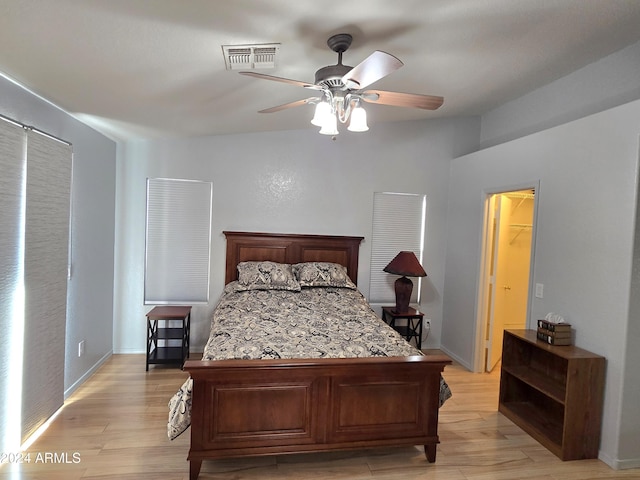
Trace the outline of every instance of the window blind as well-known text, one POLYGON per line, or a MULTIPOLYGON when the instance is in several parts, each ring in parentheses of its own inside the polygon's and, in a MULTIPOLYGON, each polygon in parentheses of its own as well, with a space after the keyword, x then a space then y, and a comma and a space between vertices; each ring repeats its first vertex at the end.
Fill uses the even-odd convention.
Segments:
POLYGON ((72 151, 69 145, 31 129, 27 129, 0 117, 0 205, 0 318, 3 323, 0 339, 0 381, 4 398, 0 407, 0 428, 3 451, 15 450, 64 403, 64 365, 69 241, 69 225, 72 151))
POLYGON ((175 179, 157 178, 147 180, 146 252, 145 257, 145 304, 156 304, 207 303, 209 295, 209 272, 213 186, 211 182, 175 179))
POLYGON ((31 130, 27 134, 27 165, 25 215, 24 278, 26 297, 25 302, 22 427, 22 441, 26 440, 42 424, 64 404, 64 377, 66 314, 67 297, 72 150, 69 145, 31 130))
POLYGON ((22 281, 23 230, 22 223, 22 203, 25 172, 24 161, 25 133, 22 127, 4 120, 0 116, 0 204, 0 279, 0 323, 2 334, 0 338, 0 434, 0 452, 16 451, 19 441, 16 433, 20 427, 21 396, 18 392, 21 386, 21 370, 14 365, 17 359, 21 364, 22 354, 22 319, 23 301, 19 292, 22 281))
MULTIPOLYGON (((394 281, 399 277, 383 272, 384 267, 401 251, 413 251, 422 264, 423 236, 425 221, 426 195, 382 192, 375 192, 374 196, 370 288, 370 303, 395 303, 394 281)), ((419 301, 420 279, 413 278, 414 288, 412 294, 411 302, 415 303, 419 301)))

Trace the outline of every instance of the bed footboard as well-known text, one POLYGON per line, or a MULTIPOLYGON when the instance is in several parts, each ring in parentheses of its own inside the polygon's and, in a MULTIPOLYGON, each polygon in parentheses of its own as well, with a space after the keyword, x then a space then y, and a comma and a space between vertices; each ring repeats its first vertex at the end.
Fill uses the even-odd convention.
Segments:
POLYGON ((452 361, 443 355, 408 357, 339 359, 187 361, 184 368, 194 380, 191 428, 191 446, 189 454, 191 480, 197 479, 203 459, 354 449, 394 445, 424 445, 428 462, 434 462, 436 454, 440 379, 443 368, 452 361))

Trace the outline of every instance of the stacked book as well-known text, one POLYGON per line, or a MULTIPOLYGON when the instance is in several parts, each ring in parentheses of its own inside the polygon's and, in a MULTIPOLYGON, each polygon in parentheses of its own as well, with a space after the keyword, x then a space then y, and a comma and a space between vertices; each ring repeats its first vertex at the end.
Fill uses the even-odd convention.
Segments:
POLYGON ((537 338, 546 343, 552 345, 571 345, 572 341, 571 325, 566 323, 555 323, 544 320, 538 320, 537 338))

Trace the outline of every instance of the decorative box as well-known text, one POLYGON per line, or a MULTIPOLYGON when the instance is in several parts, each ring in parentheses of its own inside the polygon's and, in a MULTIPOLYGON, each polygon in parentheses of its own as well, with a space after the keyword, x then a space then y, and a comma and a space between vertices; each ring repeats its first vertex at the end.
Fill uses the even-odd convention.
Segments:
POLYGON ((572 332, 571 325, 566 323, 554 323, 543 320, 538 320, 537 339, 551 345, 572 345, 572 332))

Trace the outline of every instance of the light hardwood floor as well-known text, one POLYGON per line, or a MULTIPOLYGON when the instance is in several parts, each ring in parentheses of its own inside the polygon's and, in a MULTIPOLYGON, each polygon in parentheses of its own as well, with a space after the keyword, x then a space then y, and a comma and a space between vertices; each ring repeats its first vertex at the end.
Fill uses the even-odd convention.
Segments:
MULTIPOLYGON (((504 417, 497 410, 499 373, 473 374, 456 365, 445 368, 445 376, 453 391, 453 397, 441 408, 437 460, 435 464, 428 464, 421 447, 385 448, 365 451, 311 454, 214 461, 205 461, 200 476, 202 480, 220 479, 313 480, 377 479, 394 480, 440 479, 457 480, 539 480, 640 479, 640 469, 616 471, 597 460, 562 462, 504 417)), ((176 368, 152 367, 145 373, 145 355, 114 355, 84 384, 68 400, 65 407, 49 428, 29 449, 31 463, 4 465, 0 470, 0 480, 188 480, 188 465, 189 431, 171 443, 166 437, 167 402, 188 375, 176 368)))

